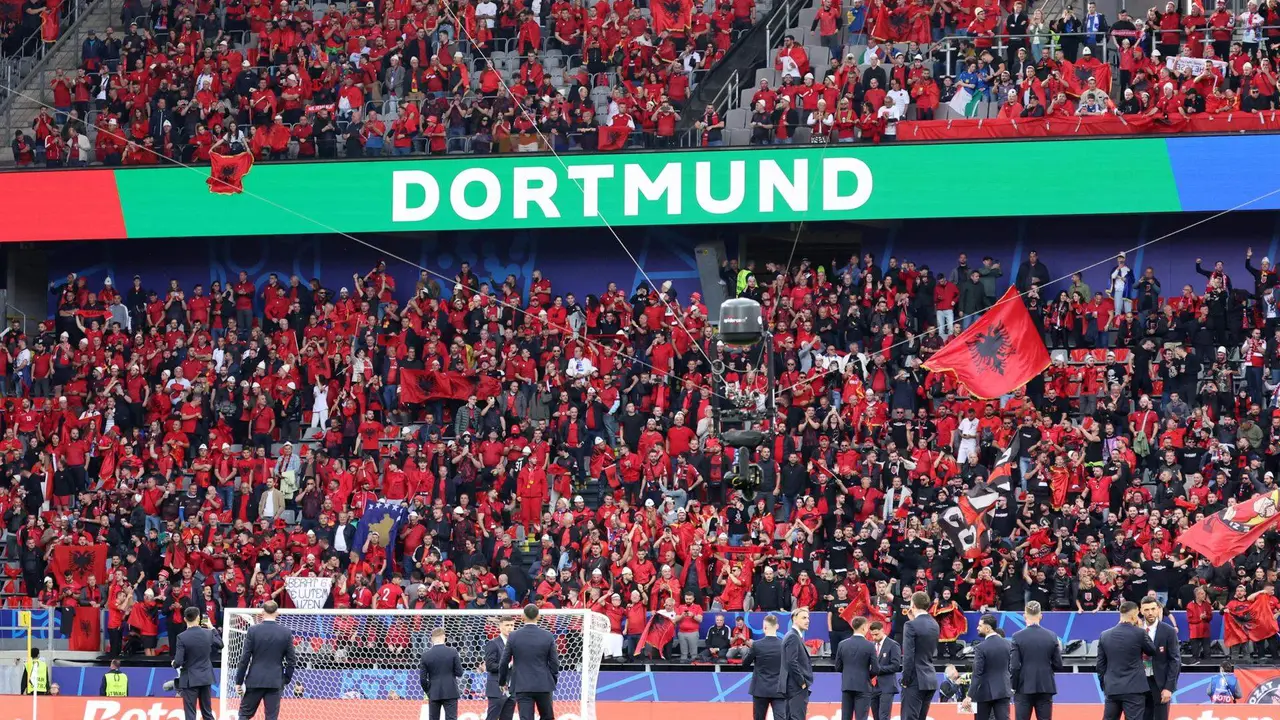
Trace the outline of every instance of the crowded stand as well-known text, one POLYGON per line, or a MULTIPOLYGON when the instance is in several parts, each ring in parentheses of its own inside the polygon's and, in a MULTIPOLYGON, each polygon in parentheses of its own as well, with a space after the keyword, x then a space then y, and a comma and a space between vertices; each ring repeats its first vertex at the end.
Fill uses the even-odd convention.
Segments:
POLYGON ((209 162, 210 154, 251 153, 258 161, 395 155, 599 150, 803 142, 878 142, 899 139, 898 123, 971 117, 981 103, 981 118, 1000 121, 982 133, 965 125, 911 128, 910 139, 1185 131, 1218 132, 1251 129, 1247 116, 1280 110, 1276 71, 1280 58, 1280 0, 1250 1, 1241 9, 1173 3, 1108 18, 1093 5, 1053 13, 1024 2, 863 3, 822 0, 799 12, 801 24, 775 51, 771 71, 742 93, 742 108, 709 107, 695 119, 680 114, 702 74, 774 6, 747 0, 581 3, 576 0, 542 4, 478 2, 279 3, 261 0, 218 3, 159 0, 149 9, 132 0, 123 13, 126 27, 86 39, 79 68, 62 68, 50 82, 51 107, 11 139, 18 166, 142 165, 209 162), (1018 120, 1042 118, 1045 125, 1014 127, 1018 120))
MULTIPOLYGON (((557 278, 483 280, 465 263, 444 287, 428 274, 400 283, 384 264, 349 279, 283 277, 184 287, 175 280, 70 277, 49 287, 57 311, 30 336, 16 322, 0 335, 4 469, 5 607, 102 608, 111 652, 163 652, 192 604, 220 625, 222 609, 288 601, 285 577, 333 576, 330 608, 510 608, 531 600, 547 607, 596 609, 625 637, 627 657, 654 650, 637 645, 649 612, 666 610, 685 634, 712 611, 830 611, 832 638, 848 633, 848 610, 893 622, 914 590, 939 598, 934 613, 1020 609, 1032 599, 1048 610, 1099 612, 1153 593, 1173 609, 1186 609, 1192 639, 1207 639, 1210 618, 1272 592, 1277 570, 1274 532, 1219 567, 1176 543, 1196 519, 1275 488, 1280 462, 1278 276, 1267 258, 1197 265, 1203 284, 1165 288, 1153 271, 1116 260, 1105 287, 1090 288, 1079 275, 1060 283, 1033 251, 1016 269, 962 254, 951 268, 919 266, 905 258, 852 257, 843 268, 726 262, 719 273, 727 295, 755 299, 765 308, 777 389, 776 413, 759 424, 772 437, 754 453, 759 483, 744 484, 713 418, 715 407, 766 407, 763 356, 719 347, 702 296, 663 285, 626 291, 611 281, 584 298, 556 291, 557 278), (946 374, 920 368, 994 302, 1006 284, 1018 290, 1054 361, 1031 382, 999 400, 978 400, 946 374), (938 516, 991 474, 1003 450, 1015 446, 1012 486, 989 513, 990 543, 961 553, 938 516), (395 538, 355 540, 363 513, 379 501, 409 508, 395 538), (67 548, 103 548, 101 577, 58 561, 67 548)), ((723 660, 746 641, 739 629, 712 631, 697 658, 723 660)), ((1192 646, 1193 659, 1205 660, 1208 642, 1192 646)))
POLYGON ((53 109, 36 118, 30 131, 13 137, 17 164, 84 165, 149 165, 171 161, 208 164, 211 152, 228 156, 247 151, 260 160, 553 150, 601 150, 672 145, 681 110, 698 80, 760 16, 754 0, 723 0, 696 5, 686 0, 643 6, 631 0, 537 3, 387 1, 375 3, 234 1, 225 3, 157 0, 148 11, 138 0, 125 5, 126 26, 85 40, 80 67, 60 69, 52 81, 53 109))

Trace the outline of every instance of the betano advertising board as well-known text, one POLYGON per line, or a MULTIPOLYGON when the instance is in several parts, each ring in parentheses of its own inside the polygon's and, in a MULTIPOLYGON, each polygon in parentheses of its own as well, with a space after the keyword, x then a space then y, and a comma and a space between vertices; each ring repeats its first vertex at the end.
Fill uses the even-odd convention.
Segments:
MULTIPOLYGON (((182 701, 176 698, 98 698, 50 697, 38 699, 37 717, 60 720, 183 720, 182 701)), ((389 720, 429 720, 427 706, 420 702, 407 700, 315 700, 286 698, 281 702, 280 720, 317 720, 357 716, 389 720)), ((597 720, 665 720, 672 717, 695 717, 699 720, 743 720, 751 715, 751 706, 746 703, 688 703, 673 707, 673 703, 598 703, 596 709, 597 720)), ((1170 708, 1169 720, 1280 720, 1280 705, 1175 705, 1170 708)), ((1097 720, 1102 715, 1102 705, 1060 704, 1054 707, 1055 720, 1097 720)), ((33 708, 29 697, 8 696, 0 711, 0 720, 31 720, 33 708)), ((934 703, 929 712, 929 720, 972 720, 973 715, 960 712, 957 705, 934 703)), ((809 706, 809 720, 840 720, 839 703, 814 703, 809 706)), ((483 711, 462 707, 458 720, 483 720, 483 711)), ((567 713, 561 711, 556 720, 580 720, 579 715, 567 713)), ((899 720, 899 708, 895 706, 892 720, 899 720)), ((231 714, 218 714, 226 720, 231 714)))
POLYGON ((629 153, 477 156, 318 163, 259 163, 244 178, 244 193, 229 196, 208 192, 208 168, 123 168, 0 173, 0 242, 297 234, 715 224, 751 224, 801 221, 1064 215, 1280 209, 1280 189, 1271 162, 1280 155, 1280 135, 1227 136, 936 144, 848 145, 717 149, 629 153))

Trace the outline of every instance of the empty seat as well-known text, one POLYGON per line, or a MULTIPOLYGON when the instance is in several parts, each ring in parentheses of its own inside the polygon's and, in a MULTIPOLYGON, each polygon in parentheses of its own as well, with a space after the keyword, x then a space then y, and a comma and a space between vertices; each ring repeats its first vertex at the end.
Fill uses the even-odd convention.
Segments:
POLYGON ((750 112, 745 109, 734 109, 726 113, 724 120, 727 128, 733 129, 736 128, 746 128, 748 120, 750 116, 750 112))
POLYGON ((810 45, 805 47, 808 55, 811 68, 820 67, 825 67, 829 64, 830 58, 830 51, 825 46, 817 45, 810 45))
POLYGON ((745 108, 751 108, 751 100, 758 87, 753 86, 742 90, 741 89, 738 107, 745 108))
POLYGON ((761 80, 768 80, 771 87, 778 85, 778 76, 776 71, 771 67, 757 69, 756 72, 754 86, 758 88, 761 80))

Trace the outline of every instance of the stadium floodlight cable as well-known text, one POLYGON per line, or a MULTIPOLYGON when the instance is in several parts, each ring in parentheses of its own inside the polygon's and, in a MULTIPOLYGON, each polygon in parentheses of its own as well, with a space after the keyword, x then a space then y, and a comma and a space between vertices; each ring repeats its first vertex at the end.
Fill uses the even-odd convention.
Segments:
MULTIPOLYGON (((456 280, 361 238, 245 188, 241 193, 312 224, 329 233, 343 237, 434 277, 453 285, 456 280)), ((166 164, 192 171, 206 179, 210 176, 207 167, 191 165, 165 156, 153 149, 126 139, 128 146, 154 155, 166 164)), ((666 378, 680 380, 674 373, 659 368, 637 357, 615 349, 617 356, 642 366, 666 378)), ((28 100, 40 107, 56 111, 53 106, 17 89, 0 82, 0 88, 14 96, 28 100)), ((537 318, 535 314, 519 306, 505 301, 494 292, 488 296, 491 301, 525 316, 537 318)), ((614 347, 592 338, 584 332, 579 338, 587 344, 604 349, 614 347)), ((94 123, 82 119, 83 126, 102 132, 111 132, 94 123)), ((710 396, 723 400, 730 400, 712 390, 707 390, 710 396)), ((566 326, 559 330, 570 330, 566 326)))
MULTIPOLYGON (((1270 191, 1229 208, 1220 211, 1129 249, 1120 251, 1107 256, 1094 263, 1081 267, 1067 274, 1051 280, 1038 287, 1046 288, 1069 279, 1077 273, 1083 273, 1115 260, 1122 255, 1127 255, 1164 241, 1181 233, 1217 219, 1233 212, 1244 209, 1267 198, 1280 194, 1280 186, 1270 191)), ((955 322, 971 317, 980 316, 1002 303, 1021 299, 1030 293, 1031 289, 998 300, 989 307, 977 312, 956 317, 955 322)), ((838 371, 840 367, 832 367, 824 371, 816 377, 801 381, 778 391, 779 393, 788 392, 838 371)), ((876 352, 886 352, 918 340, 926 335, 938 333, 936 326, 916 335, 913 339, 896 342, 876 352)))
MULTIPOLYGON (((512 92, 507 80, 480 47, 462 19, 458 17, 448 0, 442 0, 441 5, 445 12, 453 21, 455 28, 464 35, 473 50, 497 76, 500 84, 507 97, 515 102, 521 113, 530 123, 535 133, 546 145, 549 152, 561 166, 586 199, 587 192, 583 181, 570 175, 568 166, 538 124, 512 92)), ((680 317, 679 308, 663 297, 663 293, 631 251, 602 211, 597 206, 597 216, 635 266, 652 291, 658 294, 659 299, 675 321, 678 327, 690 338, 691 342, 707 362, 708 370, 715 364, 709 354, 689 331, 680 317)))
MULTIPOLYGON (((483 718, 487 707, 484 653, 486 643, 499 634, 498 621, 509 619, 524 623, 522 610, 427 610, 385 609, 369 610, 281 609, 274 620, 293 631, 296 662, 291 684, 281 690, 283 708, 295 701, 306 703, 303 713, 289 713, 290 718, 304 715, 311 720, 343 720, 363 711, 379 720, 419 720, 426 717, 417 665, 434 629, 444 628, 447 644, 459 652, 465 673, 460 680, 459 718, 483 718), (367 707, 350 703, 363 700, 367 707)), ((609 645, 610 623, 607 617, 590 610, 541 610, 537 624, 554 634, 561 667, 553 700, 559 706, 556 717, 596 720, 596 700, 601 664, 609 645)), ((223 682, 219 684, 220 716, 227 717, 239 711, 241 697, 231 675, 241 659, 248 629, 260 619, 261 609, 226 608, 222 630, 222 654, 223 682)))

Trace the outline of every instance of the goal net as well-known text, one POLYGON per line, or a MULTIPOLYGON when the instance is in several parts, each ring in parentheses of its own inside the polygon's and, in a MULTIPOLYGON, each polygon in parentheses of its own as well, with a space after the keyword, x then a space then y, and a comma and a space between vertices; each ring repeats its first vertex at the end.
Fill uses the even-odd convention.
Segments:
MULTIPOLYGON (((297 663, 291 685, 282 692, 280 720, 344 720, 367 717, 382 720, 425 720, 428 716, 418 677, 418 663, 434 629, 444 627, 447 644, 459 650, 465 674, 460 680, 459 720, 484 720, 486 714, 484 644, 498 635, 497 621, 505 616, 524 622, 521 611, 451 610, 281 610, 275 619, 293 632, 297 663)), ((595 720, 596 688, 610 625, 605 616, 585 610, 549 610, 541 612, 538 623, 556 636, 561 668, 554 699, 557 720, 595 720)), ((240 709, 240 697, 234 684, 235 669, 241 658, 246 632, 262 618, 260 610, 228 609, 224 618, 223 679, 219 686, 220 718, 234 718, 240 709)))

